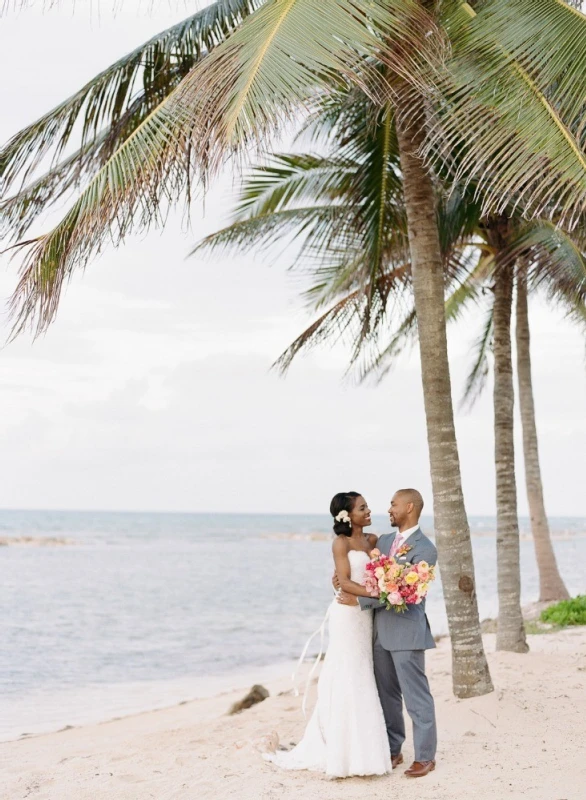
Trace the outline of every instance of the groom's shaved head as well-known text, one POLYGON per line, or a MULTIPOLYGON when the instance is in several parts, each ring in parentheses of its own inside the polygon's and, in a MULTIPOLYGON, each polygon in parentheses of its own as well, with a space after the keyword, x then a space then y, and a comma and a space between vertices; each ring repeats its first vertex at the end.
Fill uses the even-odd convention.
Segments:
POLYGON ((423 498, 421 494, 418 490, 410 488, 398 490, 395 494, 401 497, 404 502, 412 503, 415 511, 418 517, 420 516, 424 506, 423 498))

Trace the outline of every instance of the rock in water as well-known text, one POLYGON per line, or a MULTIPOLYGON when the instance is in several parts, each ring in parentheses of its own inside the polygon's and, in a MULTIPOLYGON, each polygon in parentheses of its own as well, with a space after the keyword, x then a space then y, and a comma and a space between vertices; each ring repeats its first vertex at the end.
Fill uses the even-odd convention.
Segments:
POLYGON ((270 696, 267 689, 261 685, 254 685, 248 694, 240 701, 233 704, 228 713, 231 714, 235 714, 251 707, 254 705, 263 701, 270 696))

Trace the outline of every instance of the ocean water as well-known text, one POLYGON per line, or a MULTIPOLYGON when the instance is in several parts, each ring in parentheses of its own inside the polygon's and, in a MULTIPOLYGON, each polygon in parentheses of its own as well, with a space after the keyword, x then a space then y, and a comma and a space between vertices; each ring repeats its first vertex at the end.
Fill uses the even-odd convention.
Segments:
MULTIPOLYGON (((284 672, 298 656, 307 637, 318 627, 332 596, 329 516, 313 515, 250 515, 21 511, 0 511, 0 537, 34 537, 34 544, 0 547, 0 739, 98 721, 254 683, 284 672), (67 541, 39 547, 43 539, 67 541)), ((586 519, 551 519, 558 561, 573 594, 586 589, 586 519)), ((481 618, 497 615, 494 519, 471 518, 481 618)), ((524 603, 537 599, 537 572, 526 519, 522 521, 522 590, 524 603)), ((447 632, 440 580, 431 589, 427 609, 434 634, 447 632)), ((382 533, 390 530, 386 518, 374 518, 373 530, 382 533)), ((422 519, 422 529, 432 532, 431 520, 422 519)))

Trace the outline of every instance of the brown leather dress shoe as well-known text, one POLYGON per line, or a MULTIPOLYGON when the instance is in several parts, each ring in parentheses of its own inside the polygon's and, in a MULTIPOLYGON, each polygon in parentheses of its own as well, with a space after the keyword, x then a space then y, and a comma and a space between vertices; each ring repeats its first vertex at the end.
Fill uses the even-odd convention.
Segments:
POLYGON ((414 778, 421 777, 425 776, 435 769, 435 761, 430 761, 420 762, 414 761, 410 768, 405 771, 404 775, 410 778, 414 778))
POLYGON ((403 753, 400 753, 395 755, 391 755, 392 768, 395 769, 401 764, 404 762, 404 758, 402 754, 403 753))

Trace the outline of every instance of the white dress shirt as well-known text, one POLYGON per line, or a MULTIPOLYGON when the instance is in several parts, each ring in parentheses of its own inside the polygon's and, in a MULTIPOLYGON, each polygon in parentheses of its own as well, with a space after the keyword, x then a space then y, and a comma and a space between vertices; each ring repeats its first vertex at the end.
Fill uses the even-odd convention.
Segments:
POLYGON ((404 545, 407 540, 413 533, 419 529, 419 525, 410 528, 402 532, 397 531, 396 537, 397 547, 396 549, 399 549, 404 545))

